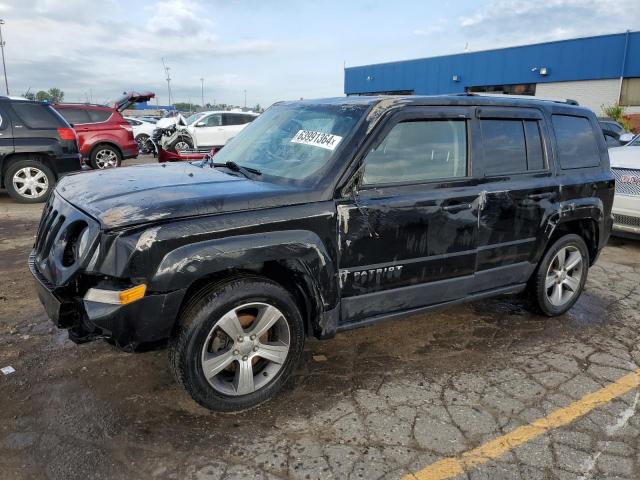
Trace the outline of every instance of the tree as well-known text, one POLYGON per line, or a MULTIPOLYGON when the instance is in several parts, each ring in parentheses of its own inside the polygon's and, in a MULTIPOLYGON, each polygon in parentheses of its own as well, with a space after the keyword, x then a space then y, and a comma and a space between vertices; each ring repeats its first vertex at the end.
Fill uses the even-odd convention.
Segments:
POLYGON ((64 97, 64 92, 58 88, 57 87, 53 87, 49 89, 48 93, 49 97, 49 101, 53 103, 59 103, 63 101, 64 97))
POLYGON ((261 113, 262 112, 262 108, 260 104, 258 104, 260 103, 256 104, 253 110, 257 113, 261 113))
POLYGON ((199 107, 199 106, 192 103, 182 102, 177 102, 172 105, 178 110, 181 111, 186 111, 188 112, 195 111, 195 109, 199 107))
POLYGON ((39 101, 46 101, 52 103, 59 103, 63 101, 64 97, 64 92, 56 87, 51 87, 48 91, 40 90, 35 94, 27 92, 25 95, 25 98, 32 99, 39 101))
POLYGON ((22 96, 27 99, 30 100, 35 100, 35 95, 33 92, 27 91, 22 96))
POLYGON ((46 91, 40 90, 35 95, 35 100, 40 101, 49 101, 49 95, 46 91))

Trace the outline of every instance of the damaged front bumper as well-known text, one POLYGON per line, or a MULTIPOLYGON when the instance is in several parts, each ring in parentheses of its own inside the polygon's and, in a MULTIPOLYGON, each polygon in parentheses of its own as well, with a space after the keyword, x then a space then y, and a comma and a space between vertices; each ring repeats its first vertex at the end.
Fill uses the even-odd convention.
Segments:
POLYGON ((131 303, 117 304, 89 300, 73 296, 69 292, 51 285, 40 273, 37 268, 33 253, 29 258, 29 268, 36 280, 38 296, 48 316, 58 328, 67 329, 71 340, 77 343, 83 343, 101 338, 110 339, 123 349, 134 350, 141 344, 157 342, 168 338, 174 326, 185 291, 179 290, 167 293, 151 293, 131 303))

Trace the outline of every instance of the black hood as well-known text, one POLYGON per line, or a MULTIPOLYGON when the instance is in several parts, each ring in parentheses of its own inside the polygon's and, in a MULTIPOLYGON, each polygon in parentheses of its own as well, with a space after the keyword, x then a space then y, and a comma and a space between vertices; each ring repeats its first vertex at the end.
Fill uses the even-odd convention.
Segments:
POLYGON ((208 166, 202 167, 185 162, 171 164, 134 166, 74 174, 63 177, 56 188, 56 193, 75 206, 98 220, 102 228, 109 229, 166 219, 251 209, 282 206, 303 201, 305 196, 299 187, 295 187, 251 180, 233 175, 208 166))

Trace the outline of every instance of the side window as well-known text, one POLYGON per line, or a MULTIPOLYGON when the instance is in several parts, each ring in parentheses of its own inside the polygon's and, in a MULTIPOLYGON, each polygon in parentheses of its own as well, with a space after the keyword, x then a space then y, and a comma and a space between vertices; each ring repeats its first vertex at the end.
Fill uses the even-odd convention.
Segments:
POLYGON ((241 115, 233 114, 223 114, 222 117, 222 124, 225 126, 240 125, 244 123, 244 122, 241 115))
POLYGON ((216 115, 212 115, 206 118, 206 126, 209 127, 214 127, 221 126, 222 124, 221 119, 221 115, 217 114, 216 115))
POLYGON ((28 128, 37 129, 48 129, 68 126, 60 116, 56 114, 55 110, 48 105, 44 104, 18 101, 19 102, 12 102, 11 106, 18 117, 28 128))
POLYGON ((559 163, 562 169, 567 169, 591 167, 600 165, 600 156, 594 131, 588 118, 584 117, 555 114, 557 115, 551 115, 556 136, 559 163))
POLYGON ((236 114, 223 114, 223 125, 227 126, 232 125, 243 125, 249 123, 255 119, 255 117, 250 115, 236 114))
POLYGON ((87 110, 90 121, 93 123, 103 122, 109 119, 109 118, 112 114, 112 112, 107 110, 87 110))
POLYGON ((539 121, 533 120, 525 120, 524 122, 526 138, 527 156, 527 167, 529 171, 541 170, 545 168, 545 162, 542 138, 539 121))
POLYGON ((78 108, 61 108, 56 110, 70 123, 73 124, 80 124, 91 123, 90 118, 86 110, 78 108))
POLYGON ((379 146, 368 153, 364 161, 365 166, 363 179, 365 184, 382 184, 404 182, 415 182, 458 177, 465 177, 467 173, 467 137, 465 120, 421 120, 401 122, 395 125, 379 146))
POLYGON ((490 176, 503 174, 523 172, 527 171, 526 145, 524 129, 522 120, 501 120, 484 119, 480 121, 482 134, 482 139, 484 154, 484 172, 485 176, 490 176))

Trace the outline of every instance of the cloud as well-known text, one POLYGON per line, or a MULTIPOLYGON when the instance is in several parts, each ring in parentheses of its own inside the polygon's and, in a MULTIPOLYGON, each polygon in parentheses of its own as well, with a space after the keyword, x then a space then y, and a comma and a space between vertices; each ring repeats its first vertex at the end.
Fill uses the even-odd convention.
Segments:
POLYGON ((152 13, 146 25, 147 30, 152 33, 169 34, 189 34, 193 35, 205 32, 212 26, 210 21, 203 14, 201 6, 194 2, 186 0, 168 0, 160 2, 152 7, 146 9, 152 13))
POLYGON ((216 33, 216 25, 204 3, 193 0, 166 0, 145 8, 127 8, 123 1, 113 0, 93 3, 89 9, 84 0, 22 0, 19 5, 0 1, 0 12, 4 9, 10 12, 2 32, 6 34, 9 81, 11 94, 21 94, 28 90, 47 89, 54 86, 63 88, 69 101, 84 101, 91 91, 95 100, 110 99, 125 90, 158 90, 161 102, 166 102, 166 84, 160 58, 165 57, 171 69, 172 88, 176 102, 185 99, 200 87, 199 78, 205 76, 210 92, 222 97, 232 88, 248 88, 256 81, 232 70, 222 71, 215 58, 249 58, 272 54, 278 46, 268 38, 257 38, 249 34, 223 38, 216 33))
POLYGON ((640 11, 637 0, 547 0, 543 1, 525 0, 493 0, 489 4, 477 9, 474 13, 459 18, 459 24, 463 32, 471 42, 473 49, 491 48, 519 43, 531 43, 618 32, 635 28, 640 22, 640 11))
POLYGON ((413 35, 418 36, 426 36, 445 31, 448 21, 446 18, 438 18, 437 20, 428 25, 424 27, 413 30, 413 35))

